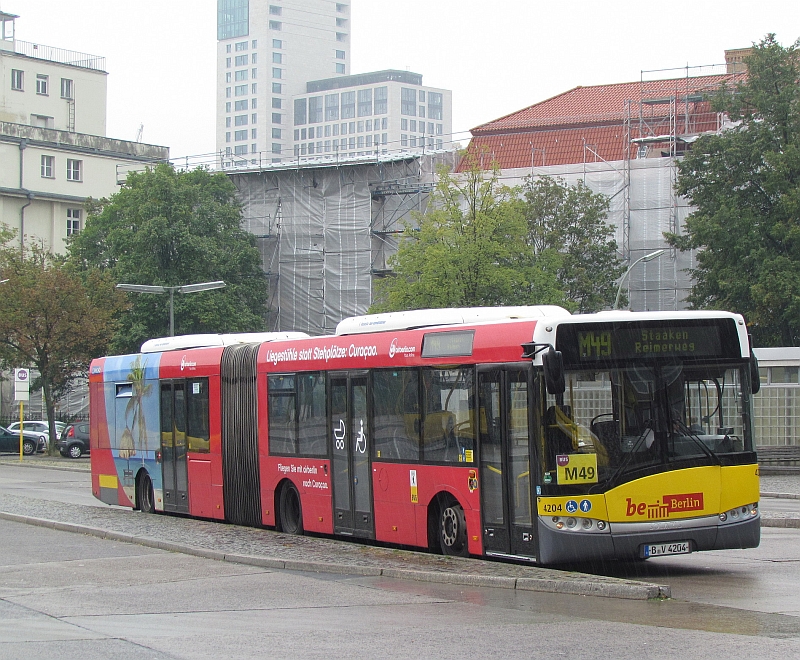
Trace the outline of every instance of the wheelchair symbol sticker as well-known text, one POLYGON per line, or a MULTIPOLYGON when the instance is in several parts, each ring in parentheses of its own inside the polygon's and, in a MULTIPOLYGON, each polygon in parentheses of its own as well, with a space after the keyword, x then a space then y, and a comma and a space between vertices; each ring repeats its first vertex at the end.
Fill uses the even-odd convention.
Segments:
POLYGON ((592 506, 591 502, 589 500, 585 499, 580 501, 580 506, 579 504, 581 512, 587 513, 591 510, 592 506))
POLYGON ((576 501, 572 500, 568 500, 566 503, 565 508, 567 512, 571 514, 576 512, 578 509, 578 504, 576 501))

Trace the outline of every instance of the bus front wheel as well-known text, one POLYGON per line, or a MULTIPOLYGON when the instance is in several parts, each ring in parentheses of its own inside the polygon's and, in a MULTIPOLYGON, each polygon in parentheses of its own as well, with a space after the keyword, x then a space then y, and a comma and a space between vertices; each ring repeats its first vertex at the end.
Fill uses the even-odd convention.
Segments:
POLYGON ((468 549, 466 523, 463 508, 456 502, 452 500, 442 505, 439 520, 439 538, 442 555, 468 557, 468 549))

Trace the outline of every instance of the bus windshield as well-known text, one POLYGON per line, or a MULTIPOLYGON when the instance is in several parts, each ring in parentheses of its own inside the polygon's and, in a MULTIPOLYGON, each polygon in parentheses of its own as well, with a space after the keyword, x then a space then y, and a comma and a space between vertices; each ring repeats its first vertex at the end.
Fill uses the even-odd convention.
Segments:
POLYGON ((692 464, 736 464, 739 455, 752 451, 749 417, 750 404, 743 367, 712 361, 687 365, 678 361, 650 361, 645 363, 614 367, 603 370, 579 370, 566 372, 566 390, 560 405, 550 396, 544 417, 545 483, 585 485, 593 491, 603 490, 640 475, 692 464), (588 469, 580 478, 577 473, 559 469, 559 463, 569 465, 569 457, 577 454, 587 455, 572 460, 572 465, 581 465, 588 469))

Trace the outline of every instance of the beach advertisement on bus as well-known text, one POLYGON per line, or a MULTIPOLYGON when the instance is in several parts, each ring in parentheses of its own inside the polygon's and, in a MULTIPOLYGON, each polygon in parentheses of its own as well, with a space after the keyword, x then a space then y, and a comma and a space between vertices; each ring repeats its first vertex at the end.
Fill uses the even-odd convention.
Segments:
POLYGON ((135 490, 137 473, 144 468, 149 474, 153 484, 156 508, 162 509, 162 477, 157 455, 160 448, 159 403, 158 377, 161 354, 131 355, 106 358, 104 365, 104 397, 108 426, 110 447, 119 482, 128 498, 135 504, 135 490))

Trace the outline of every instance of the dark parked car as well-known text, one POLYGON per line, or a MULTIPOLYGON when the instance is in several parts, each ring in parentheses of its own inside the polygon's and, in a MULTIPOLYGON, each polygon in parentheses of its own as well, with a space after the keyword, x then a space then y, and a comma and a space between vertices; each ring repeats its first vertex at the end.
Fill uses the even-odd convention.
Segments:
POLYGON ((89 422, 78 422, 68 426, 64 429, 58 442, 57 446, 62 456, 78 459, 82 456, 90 454, 89 431, 89 422))
MULTIPOLYGON (((46 441, 40 434, 23 431, 23 453, 26 455, 31 455, 37 452, 44 452, 46 449, 46 441)), ((4 452, 19 453, 19 431, 13 432, 3 427, 0 427, 0 452, 4 452)))

